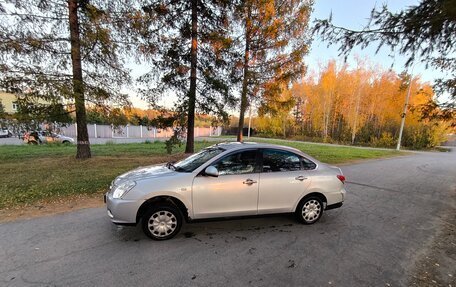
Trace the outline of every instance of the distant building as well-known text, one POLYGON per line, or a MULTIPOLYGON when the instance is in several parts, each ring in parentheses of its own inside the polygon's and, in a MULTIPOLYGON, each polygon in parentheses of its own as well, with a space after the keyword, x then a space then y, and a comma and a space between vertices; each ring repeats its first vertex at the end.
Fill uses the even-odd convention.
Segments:
MULTIPOLYGON (((16 113, 18 110, 18 105, 17 100, 18 102, 18 96, 15 94, 10 93, 2 91, 0 91, 0 101, 3 106, 6 113, 11 114, 16 113)), ((36 100, 33 100, 34 103, 45 104, 50 104, 50 103, 44 100, 40 99, 36 100)))
POLYGON ((17 96, 14 94, 3 92, 0 91, 0 101, 4 108, 4 111, 7 113, 11 114, 17 112, 18 107, 17 102, 17 96))

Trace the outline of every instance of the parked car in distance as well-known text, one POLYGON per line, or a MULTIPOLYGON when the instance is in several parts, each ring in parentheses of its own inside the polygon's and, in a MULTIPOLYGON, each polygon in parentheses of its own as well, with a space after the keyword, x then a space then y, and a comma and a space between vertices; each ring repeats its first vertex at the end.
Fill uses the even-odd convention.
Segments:
POLYGON ((11 131, 10 131, 7 129, 0 129, 0 138, 5 138, 12 137, 12 135, 11 131))
POLYGON ((320 162, 294 148, 274 145, 254 143, 224 143, 211 146, 179 162, 140 168, 118 176, 112 183, 104 198, 107 205, 107 213, 113 223, 123 225, 135 225, 141 222, 144 233, 151 238, 157 240, 170 239, 178 233, 184 221, 190 222, 201 219, 246 216, 281 213, 294 213, 298 221, 304 224, 312 224, 318 221, 325 210, 341 207, 345 198, 344 177, 340 169, 320 162))
POLYGON ((75 142, 73 138, 46 131, 33 131, 24 134, 23 141, 28 144, 35 144, 56 143, 71 144, 75 142))

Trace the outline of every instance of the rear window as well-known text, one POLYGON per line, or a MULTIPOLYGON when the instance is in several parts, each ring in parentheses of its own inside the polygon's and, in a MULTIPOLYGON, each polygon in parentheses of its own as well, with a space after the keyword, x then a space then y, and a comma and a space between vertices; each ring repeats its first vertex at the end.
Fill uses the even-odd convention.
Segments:
POLYGON ((311 170, 316 168, 316 164, 310 160, 300 155, 288 151, 271 149, 264 149, 263 152, 263 161, 262 172, 275 172, 290 171, 307 170, 311 170))
POLYGON ((263 151, 263 172, 271 172, 292 171, 301 170, 301 161, 300 156, 290 152, 281 150, 273 150, 267 149, 263 151))

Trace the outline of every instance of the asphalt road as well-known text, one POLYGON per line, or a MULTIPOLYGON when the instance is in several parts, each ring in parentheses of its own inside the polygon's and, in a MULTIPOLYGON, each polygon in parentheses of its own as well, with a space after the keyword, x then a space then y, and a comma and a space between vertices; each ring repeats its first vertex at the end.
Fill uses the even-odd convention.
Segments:
MULTIPOLYGON (((113 138, 90 138, 90 140, 89 140, 91 144, 106 144, 107 142, 124 143, 139 143, 147 141, 145 140, 153 141, 157 140, 162 141, 166 140, 168 138, 113 138)), ((16 137, 12 137, 10 138, 0 138, 0 145, 22 145, 25 143, 24 142, 16 137)))
MULTIPOLYGON (((5 286, 291 286, 407 286, 416 261, 421 256, 425 255, 435 236, 448 216, 456 214, 456 152, 448 153, 423 153, 397 158, 371 161, 342 167, 347 179, 348 199, 342 208, 326 212, 320 222, 311 226, 298 225, 291 216, 283 216, 187 224, 175 239, 163 242, 149 241, 137 227, 117 227, 110 223, 103 208, 87 209, 61 215, 8 223, 0 225, 0 285, 5 286)), ((450 267, 455 271, 456 262, 450 267)))
MULTIPOLYGON (((108 142, 113 142, 118 144, 129 143, 142 143, 146 141, 164 141, 169 138, 143 138, 90 138, 89 140, 91 144, 105 144, 108 142)), ((8 138, 0 138, 0 145, 22 145, 25 143, 16 137, 12 137, 8 138)), ((195 137, 196 140, 217 141, 221 139, 217 137, 195 137)), ((75 139, 77 138, 72 138, 75 139)))

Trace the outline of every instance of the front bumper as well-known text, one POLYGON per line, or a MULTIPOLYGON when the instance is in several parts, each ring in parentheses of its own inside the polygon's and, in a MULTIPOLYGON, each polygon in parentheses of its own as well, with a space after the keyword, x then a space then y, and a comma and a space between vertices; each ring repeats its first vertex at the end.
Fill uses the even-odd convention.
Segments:
POLYGON ((106 204, 107 208, 107 213, 112 222, 118 224, 136 224, 136 218, 137 212, 139 208, 143 202, 142 200, 130 200, 113 198, 111 193, 107 192, 104 196, 104 200, 106 204))

